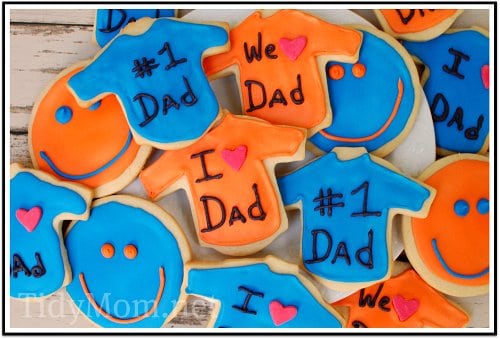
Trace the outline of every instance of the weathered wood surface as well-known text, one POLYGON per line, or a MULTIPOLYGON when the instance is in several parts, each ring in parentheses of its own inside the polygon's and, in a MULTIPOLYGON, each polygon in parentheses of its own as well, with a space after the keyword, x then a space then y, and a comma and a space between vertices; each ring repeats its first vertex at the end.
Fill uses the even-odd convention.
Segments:
MULTIPOLYGON (((27 143, 28 139, 27 134, 31 110, 36 99, 56 74, 77 61, 91 58, 99 48, 91 42, 92 32, 95 10, 41 10, 17 9, 10 12, 10 115, 10 162, 19 162, 31 168, 31 163, 27 143)), ((74 306, 64 291, 55 294, 42 302, 29 303, 18 301, 11 301, 11 327, 57 328, 68 327, 95 327, 92 323, 77 312, 74 306)), ((165 327, 204 327, 208 319, 212 306, 210 302, 197 298, 190 298, 185 309, 165 327)), ((468 327, 489 327, 489 295, 472 298, 451 298, 470 314, 471 321, 468 327)), ((489 28, 488 13, 484 10, 472 10, 471 15, 460 17, 455 26, 464 28, 481 21, 483 28, 489 28)), ((371 10, 354 10, 359 14, 378 26, 371 10)), ((190 10, 180 10, 181 16, 190 10)))

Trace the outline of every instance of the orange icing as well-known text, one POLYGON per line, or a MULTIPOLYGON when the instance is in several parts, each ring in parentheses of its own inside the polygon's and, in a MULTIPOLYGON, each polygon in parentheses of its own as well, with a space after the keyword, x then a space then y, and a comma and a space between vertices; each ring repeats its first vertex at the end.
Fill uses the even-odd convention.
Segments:
POLYGON ((358 63, 354 65, 353 64, 352 71, 353 75, 357 78, 361 78, 365 75, 366 71, 366 67, 362 64, 358 63))
MULTIPOLYGON (((380 11, 393 32, 400 34, 413 33, 418 33, 434 27, 455 14, 458 11, 454 9, 436 9, 432 11, 428 9, 414 9, 413 17, 408 22, 405 26, 401 18, 396 9, 384 9, 380 11), (424 15, 422 16, 419 11, 423 11, 424 15)), ((410 16, 410 9, 399 9, 405 18, 410 16)))
POLYGON ((115 250, 113 245, 109 243, 106 243, 102 245, 101 249, 101 253, 103 257, 108 259, 114 256, 115 250))
MULTIPOLYGON (((57 80, 40 101, 34 115, 31 127, 31 145, 36 164, 39 169, 57 176, 40 155, 41 150, 47 153, 61 171, 67 174, 76 175, 92 172, 106 164, 122 150, 128 138, 130 131, 121 107, 115 96, 110 95, 102 99, 99 107, 94 110, 86 109, 79 106, 67 86, 68 79, 83 67, 80 67, 63 76, 57 80), (60 124, 55 117, 56 110, 62 106, 69 106, 73 113, 72 118, 67 124, 60 124)), ((95 188, 116 179, 128 169, 134 161, 139 150, 139 146, 132 140, 127 150, 110 166, 98 174, 84 179, 74 180, 87 186, 95 188)), ((59 176, 62 180, 69 180, 59 176)))
POLYGON ((329 77, 335 80, 338 80, 342 79, 345 73, 345 72, 344 68, 340 65, 338 64, 336 64, 329 67, 328 71, 329 77))
POLYGON ((435 199, 430 209, 428 217, 424 219, 412 219, 412 232, 419 255, 427 267, 432 273, 449 282, 463 286, 476 286, 489 284, 489 273, 479 277, 466 279, 455 277, 446 270, 437 258, 432 245, 432 239, 436 239, 439 250, 446 263, 454 272, 470 275, 483 271, 489 267, 489 213, 480 214, 476 208, 477 202, 481 199, 489 199, 489 163, 486 157, 484 161, 469 159, 455 161, 440 169, 427 178, 424 182, 438 190, 435 199), (470 207, 467 215, 462 217, 455 214, 454 207, 455 202, 461 199, 467 201, 470 207))
POLYGON ((372 308, 368 303, 361 307, 359 303, 361 295, 361 290, 344 299, 332 304, 334 306, 345 306, 349 307, 349 317, 347 323, 347 327, 354 327, 353 322, 357 321, 362 323, 368 327, 379 328, 397 328, 446 327, 450 328, 463 327, 467 324, 469 320, 468 315, 448 302, 443 296, 428 285, 422 280, 414 270, 410 269, 380 284, 373 285, 367 288, 363 289, 363 299, 367 299, 367 295, 372 295, 372 301, 379 290, 378 298, 372 308), (418 305, 416 309, 408 314, 408 318, 401 321, 393 301, 397 295, 405 299, 404 300, 416 302, 418 305), (384 308, 389 309, 388 311, 381 309, 378 304, 382 302, 384 308), (385 297, 390 298, 385 302, 381 299, 385 297))
MULTIPOLYGON (((178 150, 167 151, 155 162, 141 173, 140 178, 150 197, 155 199, 182 177, 186 175, 192 204, 197 220, 199 238, 206 243, 218 246, 234 246, 251 244, 271 237, 278 231, 282 222, 280 213, 281 201, 270 176, 275 174, 265 167, 263 161, 270 158, 291 156, 295 154, 304 141, 305 133, 301 130, 289 127, 274 126, 266 122, 244 117, 227 114, 219 124, 191 146, 178 150), (207 196, 214 197, 220 200, 225 207, 226 217, 224 224, 215 230, 202 232, 207 226, 206 215, 201 198, 207 196), (255 183, 257 187, 261 206, 266 215, 264 220, 255 220, 249 217, 248 209, 257 199, 252 187, 255 183), (241 157, 236 168, 223 158, 223 152, 233 152, 246 146, 246 154, 242 162, 241 157), (218 179, 195 182, 204 176, 200 158, 191 156, 207 150, 214 151, 205 155, 206 172, 210 175, 223 175, 218 179), (229 220, 233 206, 237 207, 247 221, 236 220, 230 227, 229 220)), ((219 204, 209 201, 209 215, 214 224, 221 220, 222 213, 219 204)), ((254 215, 260 215, 258 210, 254 208, 254 215)))
POLYGON ((133 259, 137 256, 138 252, 137 247, 131 244, 129 244, 125 246, 124 251, 124 256, 128 259, 133 259))
MULTIPOLYGON (((244 114, 261 118, 273 123, 301 127, 309 129, 319 125, 329 118, 330 111, 319 69, 317 57, 323 55, 331 56, 331 60, 356 62, 362 38, 361 32, 328 23, 308 14, 295 10, 281 10, 264 19, 259 11, 255 12, 230 31, 231 51, 208 57, 204 61, 204 67, 207 74, 211 76, 233 65, 237 65, 242 96, 244 114), (244 83, 248 80, 256 80, 264 86, 266 95, 266 105, 250 112, 249 92, 251 92, 253 101, 256 105, 263 101, 263 91, 255 85, 249 89, 244 83), (299 74, 304 102, 298 104, 294 103, 290 92, 297 88, 299 74), (258 51, 258 34, 261 34, 261 59, 248 62, 246 57, 253 48, 258 51), (269 104, 276 90, 280 90, 288 104, 274 103, 271 108, 269 104), (305 45, 301 50, 297 45, 305 40, 305 45), (266 50, 271 57, 266 57, 266 50)), ((296 100, 300 96, 296 92, 296 100)))

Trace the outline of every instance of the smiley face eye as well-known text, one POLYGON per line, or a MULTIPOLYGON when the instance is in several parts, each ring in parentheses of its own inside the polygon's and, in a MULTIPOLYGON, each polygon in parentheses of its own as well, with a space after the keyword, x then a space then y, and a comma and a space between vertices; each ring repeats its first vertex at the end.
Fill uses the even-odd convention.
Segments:
POLYGON ((56 110, 55 114, 55 118, 57 122, 64 125, 70 122, 73 116, 73 113, 71 108, 67 106, 61 106, 56 110))
POLYGON ((482 214, 487 214, 489 211, 489 200, 484 198, 483 198, 479 200, 478 201, 476 207, 479 213, 482 214))
POLYGON ((461 200, 457 200, 454 205, 454 211, 457 216, 462 217, 466 217, 469 212, 470 208, 468 202, 464 200, 460 199, 461 200))
POLYGON ((352 72, 353 76, 357 78, 363 78, 366 72, 366 67, 365 65, 360 63, 357 63, 352 66, 352 72))
POLYGON ((115 252, 114 246, 113 245, 109 243, 106 243, 102 245, 101 249, 101 253, 103 257, 109 259, 113 257, 115 252))
POLYGON ((135 258, 137 256, 138 252, 138 251, 137 247, 131 244, 129 244, 125 246, 123 252, 125 257, 131 260, 135 258))
POLYGON ((343 66, 342 66, 338 64, 333 64, 335 65, 330 66, 328 70, 328 74, 331 79, 335 80, 339 80, 343 78, 345 72, 343 66))

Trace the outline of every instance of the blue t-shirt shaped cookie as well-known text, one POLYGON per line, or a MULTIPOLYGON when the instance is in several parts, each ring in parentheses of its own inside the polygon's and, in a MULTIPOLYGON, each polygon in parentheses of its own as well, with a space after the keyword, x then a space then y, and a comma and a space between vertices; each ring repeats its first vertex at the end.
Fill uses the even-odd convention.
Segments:
POLYGON ((342 327, 343 320, 332 307, 324 302, 315 286, 299 273, 298 267, 271 256, 261 259, 239 259, 227 260, 217 265, 206 263, 188 264, 186 272, 188 283, 186 289, 186 294, 192 294, 211 299, 216 303, 207 327, 268 328, 338 328, 342 327))
POLYGON ((424 88, 431 110, 436 136, 437 150, 439 154, 446 155, 450 153, 486 153, 488 149, 489 123, 489 39, 487 33, 479 28, 463 30, 452 30, 432 40, 424 42, 403 41, 403 46, 426 66, 426 71, 423 76, 424 88))
POLYGON ((303 225, 301 251, 304 268, 330 288, 339 289, 352 288, 352 284, 362 287, 386 279, 390 276, 392 264, 390 249, 391 241, 392 218, 396 213, 424 217, 434 196, 434 190, 403 175, 389 168, 390 164, 377 157, 368 154, 364 148, 335 148, 332 152, 320 157, 301 168, 279 179, 278 184, 285 205, 293 205, 302 202, 303 225))
POLYGON ((117 37, 96 55, 87 67, 70 78, 68 84, 82 106, 88 106, 110 93, 115 94, 122 105, 135 139, 140 144, 148 144, 161 149, 172 149, 186 146, 201 137, 214 122, 219 114, 219 104, 203 71, 201 62, 203 57, 217 50, 222 51, 226 50, 229 43, 227 29, 227 24, 200 24, 165 18, 156 19, 144 18, 128 25, 117 37))
POLYGON ((145 17, 155 18, 166 17, 175 17, 175 9, 96 9, 96 17, 94 27, 94 36, 97 43, 100 47, 103 47, 117 35, 118 35, 121 29, 131 22, 134 22, 139 19, 145 17))
POLYGON ((10 297, 22 299, 27 298, 31 299, 49 296, 70 282, 71 276, 71 270, 67 262, 66 250, 62 241, 62 226, 63 220, 72 220, 87 219, 91 197, 91 191, 75 184, 62 182, 43 172, 24 168, 17 164, 11 164, 10 195, 10 297))

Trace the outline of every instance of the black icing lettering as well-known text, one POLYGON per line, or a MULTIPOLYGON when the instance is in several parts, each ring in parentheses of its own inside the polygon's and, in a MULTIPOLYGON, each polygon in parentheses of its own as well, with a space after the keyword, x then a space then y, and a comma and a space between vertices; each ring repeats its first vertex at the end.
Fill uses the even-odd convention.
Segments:
POLYGON ((437 93, 434 98, 431 104, 430 110, 431 110, 432 117, 434 122, 441 122, 446 120, 448 116, 449 112, 449 105, 447 100, 443 94, 441 93, 437 93), (437 111, 439 103, 442 103, 442 110, 441 114, 438 114, 437 111))
POLYGON ((45 266, 44 266, 39 253, 35 253, 35 257, 37 264, 31 268, 31 274, 34 276, 32 277, 38 278, 42 277, 46 272, 45 266))
POLYGON ((447 126, 450 127, 455 123, 456 123, 458 131, 462 131, 464 127, 463 124, 463 109, 460 107, 458 107, 455 111, 455 112, 452 118, 448 121, 447 126))
POLYGON ((380 300, 378 304, 378 307, 382 310, 386 312, 390 312, 391 311, 390 307, 386 307, 390 302, 391 301, 389 297, 387 296, 383 296, 380 300))
POLYGON ((381 211, 368 211, 368 207, 367 206, 368 202, 368 198, 369 182, 365 181, 358 187, 351 192, 351 195, 356 195, 359 191, 363 190, 364 191, 363 198, 362 211, 360 212, 353 212, 350 217, 360 217, 358 216, 365 217, 373 216, 380 217, 381 215, 381 211))
POLYGON ((398 14, 401 21, 404 25, 406 25, 410 22, 413 17, 415 13, 415 11, 414 9, 410 9, 408 14, 406 16, 400 9, 396 9, 396 11, 398 14))
POLYGON ((170 62, 164 69, 169 70, 174 67, 182 63, 186 63, 187 59, 185 58, 175 59, 169 43, 165 42, 162 48, 158 51, 158 55, 161 55, 166 52, 170 62))
POLYGON ((257 43, 257 49, 253 44, 250 48, 250 51, 248 51, 248 45, 245 41, 244 43, 244 49, 245 57, 247 62, 250 63, 255 59, 259 62, 262 58, 262 35, 259 31, 257 37, 258 40, 257 43))
POLYGON ((264 293, 252 290, 243 286, 239 286, 237 291, 243 291, 247 293, 244 300, 243 305, 239 306, 240 305, 232 305, 232 308, 244 313, 255 315, 257 314, 257 312, 248 308, 248 305, 252 297, 255 296, 260 298, 264 298, 264 293))
POLYGON ((260 109, 265 106, 267 101, 266 92, 264 85, 260 82, 255 80, 247 80, 243 83, 247 88, 248 92, 249 106, 249 108, 245 111, 249 113, 258 109, 260 109), (254 98, 252 93, 252 88, 256 88, 253 86, 257 86, 261 91, 262 96, 262 100, 261 102, 257 104, 254 102, 254 98))
POLYGON ((272 96, 272 97, 269 103, 269 107, 271 108, 275 105, 273 104, 282 104, 285 106, 288 104, 282 93, 280 89, 276 89, 272 96))
POLYGON ((11 273, 14 278, 17 278, 19 272, 24 272, 25 275, 29 277, 32 274, 28 267, 25 264, 23 260, 20 255, 16 254, 13 254, 13 263, 11 271, 11 273))
POLYGON ((215 179, 219 179, 223 177, 223 173, 219 173, 215 175, 210 175, 207 170, 206 163, 205 155, 208 154, 214 153, 216 151, 213 149, 208 149, 210 150, 205 150, 201 152, 191 155, 191 159, 193 159, 200 158, 202 170, 203 172, 203 177, 201 178, 196 179, 195 183, 198 183, 215 179))
POLYGON ((346 243, 344 242, 340 242, 337 247, 335 254, 331 262, 333 264, 335 264, 337 260, 337 258, 343 258, 346 262, 347 265, 351 265, 351 260, 347 250, 346 243))
POLYGON ((355 328, 368 328, 368 326, 367 326, 362 322, 358 320, 354 320, 352 323, 352 326, 355 328))
POLYGON ((108 9, 107 25, 103 28, 99 28, 99 31, 103 33, 110 33, 119 30, 121 27, 125 22, 127 16, 125 11, 122 9, 108 9), (119 22, 114 26, 112 26, 112 22, 113 14, 114 12, 118 12, 121 16, 119 22))
POLYGON ((297 74, 297 87, 291 90, 290 93, 290 97, 293 103, 297 105, 300 105, 304 103, 304 96, 302 91, 301 78, 300 74, 297 74))
POLYGON ((268 44, 265 48, 265 53, 266 57, 270 59, 274 59, 278 58, 278 56, 274 54, 272 54, 275 50, 276 48, 274 44, 268 44))
POLYGON ((193 92, 190 86, 189 82, 187 78, 183 76, 183 80, 185 87, 186 85, 187 92, 182 95, 181 100, 182 103, 187 106, 191 106, 195 104, 197 102, 197 98, 193 92))
POLYGON ((153 76, 152 75, 153 70, 157 68, 160 64, 156 63, 154 58, 148 59, 144 57, 140 60, 136 59, 133 61, 134 67, 132 68, 132 72, 135 72, 135 78, 139 77, 143 79, 145 75, 149 76, 153 76))
POLYGON ((200 199, 203 205, 205 214, 207 227, 201 230, 202 233, 210 232, 215 230, 221 227, 224 223, 226 219, 226 213, 225 208, 221 200, 215 197, 209 196, 202 196, 200 199), (209 212, 209 207, 207 202, 212 201, 220 208, 221 212, 221 217, 220 221, 216 224, 214 225, 211 219, 209 212))
POLYGON ((144 116, 144 120, 140 123, 139 124, 140 127, 144 127, 150 123, 157 116, 159 107, 156 98, 151 95, 144 93, 139 93, 133 98, 133 102, 138 101, 142 110, 142 112, 144 116), (144 99, 145 99, 149 100, 152 104, 152 112, 148 112, 148 107, 151 107, 151 105, 146 106, 144 99))
POLYGON ((343 207, 346 205, 342 202, 333 203, 333 198, 342 198, 344 194, 338 193, 333 193, 332 188, 327 188, 327 193, 325 196, 323 189, 319 189, 319 195, 313 199, 313 202, 317 202, 319 203, 314 209, 314 211, 319 211, 320 216, 325 216, 325 211, 330 218, 332 216, 332 212, 334 207, 343 207))
POLYGON ((481 114, 478 118, 476 126, 470 127, 465 130, 465 137, 470 140, 477 140, 479 136, 479 131, 481 130, 484 120, 484 116, 482 115, 481 114))
POLYGON ((371 230, 368 233, 368 245, 357 250, 355 255, 356 257, 357 262, 361 265, 368 268, 368 269, 372 269, 373 267, 373 253, 372 249, 373 237, 373 230, 369 229, 371 230), (364 261, 362 257, 360 256, 364 253, 366 253, 366 257, 364 261))
POLYGON ((241 223, 246 223, 246 219, 245 217, 238 208, 239 207, 234 206, 232 209, 229 220, 229 226, 232 226, 234 222, 239 221, 243 222, 241 223))
POLYGON ((332 239, 328 231, 327 231, 323 229, 316 229, 318 230, 313 230, 311 231, 313 244, 312 247, 312 259, 308 259, 304 261, 307 264, 313 264, 322 262, 326 260, 329 256, 332 249, 332 239), (324 254, 320 257, 317 252, 318 239, 317 239, 319 234, 320 234, 324 235, 327 242, 328 243, 327 248, 324 254))
POLYGON ((180 105, 180 104, 173 99, 170 95, 167 94, 163 96, 163 114, 166 115, 171 107, 174 107, 175 109, 179 109, 180 105))
POLYGON ((444 65, 442 67, 443 71, 460 79, 464 79, 465 77, 464 75, 459 72, 459 67, 462 60, 469 61, 470 57, 464 53, 461 52, 452 48, 448 48, 448 52, 454 56, 454 60, 452 66, 444 65))
POLYGON ((255 220, 265 220, 267 214, 265 212, 262 207, 262 205, 260 201, 260 196, 259 196, 257 184, 254 183, 252 186, 252 189, 254 193, 256 199, 255 202, 250 205, 248 209, 248 215, 250 219, 255 220), (256 209, 258 213, 254 214, 254 212, 256 209))
POLYGON ((377 288, 377 290, 374 296, 367 294, 365 298, 365 290, 364 288, 360 290, 360 294, 358 303, 359 307, 364 307, 369 306, 367 307, 373 308, 375 307, 380 294, 383 288, 384 284, 385 283, 381 283, 377 288))

